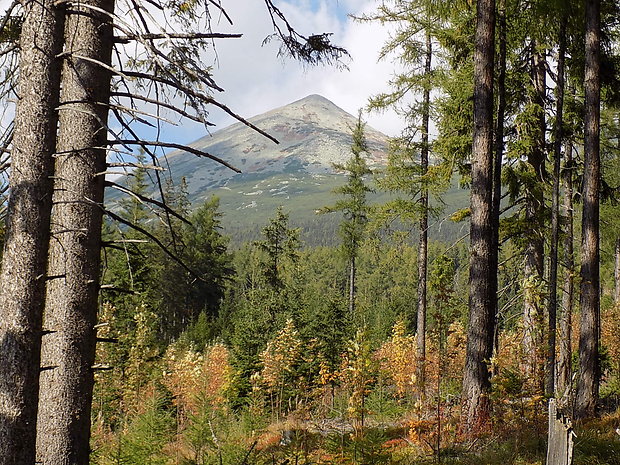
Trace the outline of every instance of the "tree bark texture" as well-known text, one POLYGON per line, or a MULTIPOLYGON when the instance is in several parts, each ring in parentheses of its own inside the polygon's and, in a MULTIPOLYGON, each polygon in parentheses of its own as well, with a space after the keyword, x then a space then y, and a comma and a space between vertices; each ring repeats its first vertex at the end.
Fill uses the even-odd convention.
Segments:
POLYGON ((562 20, 559 33, 559 44, 557 70, 556 97, 556 110, 554 152, 552 204, 551 213, 551 224, 552 234, 550 246, 549 279, 548 288, 549 299, 548 312, 548 337, 546 394, 554 397, 556 385, 556 343, 557 321, 557 294, 558 272, 559 228, 560 173, 563 138, 564 77, 565 65, 567 12, 566 8, 562 14, 562 20))
POLYGON ((56 368, 41 372, 40 401, 37 434, 37 461, 47 465, 89 464, 90 417, 94 377, 93 372, 96 338, 95 330, 98 302, 103 191, 106 161, 107 119, 111 73, 94 61, 111 64, 112 30, 108 16, 96 10, 113 11, 113 0, 89 0, 86 4, 92 7, 73 5, 65 26, 65 59, 62 72, 62 88, 52 216, 52 237, 49 255, 49 274, 62 277, 49 282, 43 325, 50 333, 43 337, 42 356, 43 363, 56 368))
POLYGON ((474 60, 474 117, 471 201, 469 300, 469 322, 465 368, 463 382, 461 428, 464 434, 470 435, 487 426, 490 415, 490 376, 488 364, 492 355, 494 327, 495 296, 491 284, 491 275, 497 271, 493 267, 492 255, 493 239, 492 211, 493 165, 493 91, 495 0, 478 0, 474 60))
MULTIPOLYGON (((498 0, 498 41, 499 49, 497 71, 497 116, 495 134, 495 156, 493 164, 493 210, 492 215, 493 227, 492 268, 498 270, 500 245, 499 238, 499 229, 501 198, 501 177, 504 146, 504 129, 506 105, 506 90, 505 86, 506 74, 507 47, 506 38, 506 0, 498 0)), ((496 296, 495 301, 494 347, 492 351, 496 354, 499 350, 499 316, 498 301, 496 296)), ((497 272, 490 276, 492 289, 491 293, 497 296, 499 286, 497 272)), ((493 366, 494 374, 497 367, 493 366)))
POLYGON ((537 121, 532 149, 528 155, 528 162, 535 174, 535 181, 526 186, 525 211, 526 224, 529 229, 526 233, 527 241, 525 251, 525 263, 524 272, 525 282, 523 323, 524 329, 524 336, 523 343, 526 360, 526 372, 534 381, 536 390, 542 393, 544 388, 543 314, 541 288, 543 282, 544 262, 544 195, 543 190, 545 154, 545 136, 546 126, 544 108, 546 93, 546 61, 543 52, 537 50, 539 44, 532 40, 531 78, 533 83, 534 91, 533 103, 537 108, 537 121))
POLYGON ((425 184, 429 160, 429 133, 430 111, 430 79, 432 59, 432 45, 430 32, 426 31, 425 78, 425 87, 423 93, 423 101, 421 153, 420 161, 421 175, 423 179, 420 194, 420 204, 422 212, 419 224, 418 265, 418 281, 417 336, 416 344, 417 348, 417 378, 419 394, 423 396, 425 388, 426 340, 427 296, 428 241, 428 189, 425 184))
POLYGON ((48 252, 50 212, 52 201, 53 154, 55 149, 60 70, 58 55, 62 45, 62 16, 49 0, 23 1, 23 21, 20 40, 21 51, 17 101, 11 159, 10 190, 7 219, 7 228, 0 280, 0 351, 2 359, 0 366, 0 464, 33 464, 35 456, 35 440, 42 319, 45 291, 45 277, 48 252))
POLYGON ((577 418, 594 417, 598 397, 599 379, 600 375, 598 346, 600 330, 600 293, 599 264, 600 260, 599 241, 599 199, 600 177, 600 0, 586 1, 585 70, 584 164, 582 231, 581 251, 582 257, 580 276, 580 308, 581 312, 580 323, 579 353, 580 367, 576 396, 575 413, 577 418))
POLYGON ((350 258, 349 271, 349 312, 352 318, 354 316, 355 312, 356 280, 356 261, 354 256, 350 258))
POLYGON ((614 257, 614 264, 615 262, 614 271, 615 286, 614 289, 614 301, 616 306, 620 306, 620 236, 616 238, 615 242, 614 257))
MULTIPOLYGON (((575 271, 573 244, 574 238, 573 215, 573 174, 567 169, 568 173, 563 176, 563 187, 564 193, 563 202, 564 234, 563 247, 563 260, 565 269, 562 288, 562 312, 560 316, 559 355, 557 371, 557 391, 559 395, 571 397, 572 359, 572 319, 574 296, 574 269, 575 271)), ((572 149, 570 141, 565 142, 565 166, 572 167, 572 149)))

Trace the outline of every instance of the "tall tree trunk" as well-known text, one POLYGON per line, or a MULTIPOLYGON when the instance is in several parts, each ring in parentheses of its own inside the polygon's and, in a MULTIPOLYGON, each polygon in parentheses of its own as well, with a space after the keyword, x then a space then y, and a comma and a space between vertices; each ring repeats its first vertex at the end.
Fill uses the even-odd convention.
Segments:
POLYGON ((349 308, 350 316, 353 317, 355 313, 355 298, 356 290, 355 286, 356 282, 356 261, 355 256, 350 257, 349 270, 349 308))
POLYGON ((57 57, 62 47, 62 15, 51 0, 23 1, 23 23, 21 27, 18 95, 11 157, 10 194, 7 213, 6 232, 0 282, 0 397, 0 464, 33 464, 35 459, 35 439, 40 360, 42 317, 44 303, 49 236, 49 226, 52 197, 53 156, 56 142, 57 114, 60 74, 60 61, 57 57))
MULTIPOLYGON (((492 219, 493 225, 492 268, 497 270, 499 261, 499 228, 501 197, 501 176, 504 147, 504 128, 506 104, 506 90, 505 86, 506 72, 506 0, 499 0, 498 11, 498 36, 499 46, 497 88, 497 117, 495 135, 495 155, 493 167, 493 206, 492 219)), ((493 353, 499 352, 499 317, 498 300, 496 296, 494 314, 495 324, 493 353)), ((498 274, 496 271, 491 278, 492 294, 498 295, 498 274)), ((498 367, 494 366, 494 370, 498 367)))
POLYGON ((474 434, 481 428, 486 427, 490 418, 490 379, 488 363, 492 355, 494 327, 495 294, 490 284, 494 273, 492 257, 493 237, 492 215, 493 161, 493 95, 495 0, 477 0, 477 21, 475 39, 474 68, 474 125, 473 138, 471 203, 469 299, 469 323, 466 358, 463 382, 461 430, 466 434, 474 434))
POLYGON ((535 381, 535 388, 542 393, 544 389, 544 367, 542 346, 543 338, 543 322, 542 299, 540 288, 543 282, 544 262, 544 242, 543 238, 544 218, 544 196, 543 192, 545 151, 545 137, 546 127, 544 107, 546 95, 546 63, 544 52, 538 51, 538 42, 532 41, 532 71, 531 75, 534 89, 534 98, 533 102, 537 107, 537 122, 535 130, 535 140, 527 161, 532 167, 536 177, 536 182, 530 184, 527 188, 526 194, 525 219, 528 226, 524 273, 525 278, 524 309, 523 323, 524 327, 524 350, 526 358, 526 373, 535 381))
POLYGON ((111 73, 96 62, 109 65, 111 61, 112 33, 110 16, 99 11, 113 12, 113 0, 89 0, 85 6, 73 5, 65 24, 65 60, 63 68, 52 226, 53 239, 50 243, 49 274, 63 277, 49 282, 44 318, 44 328, 52 332, 43 338, 42 357, 45 364, 56 367, 42 373, 40 385, 39 423, 37 430, 37 460, 45 464, 89 464, 90 417, 94 377, 93 372, 96 339, 95 328, 98 304, 103 191, 106 162, 107 120, 111 73))
POLYGON ((563 246, 564 254, 565 275, 563 281, 562 313, 560 317, 560 338, 559 357, 557 371, 557 393, 564 396, 571 387, 572 369, 572 319, 574 295, 574 257, 573 244, 574 238, 573 215, 573 194, 572 149, 570 141, 565 142, 565 166, 572 167, 563 178, 564 197, 563 202, 563 207, 565 222, 564 228, 565 233, 563 246))
POLYGON ((616 306, 620 306, 620 236, 617 236, 615 242, 615 249, 614 256, 615 260, 614 275, 615 282, 614 293, 614 302, 616 306))
POLYGON ((598 397, 599 380, 600 376, 598 346, 600 331, 600 323, 599 264, 600 260, 599 241, 599 199, 600 177, 600 0, 586 0, 585 69, 584 166, 582 227, 580 305, 581 310, 579 348, 580 369, 576 395, 575 414, 577 418, 585 418, 594 416, 598 397))
POLYGON ((421 157, 420 161, 421 173, 423 179, 420 194, 420 203, 422 211, 419 225, 418 274, 418 298, 417 321, 417 374, 418 388, 420 395, 424 395, 425 387, 426 339, 427 293, 428 238, 428 204, 429 198, 426 178, 429 161, 429 133, 430 111, 430 79, 432 60, 432 45, 430 31, 426 32, 425 82, 423 94, 422 135, 421 157))
POLYGON ((566 27, 568 16, 568 9, 564 8, 562 14, 562 20, 559 33, 559 44, 557 70, 556 97, 556 111, 554 153, 552 202, 551 220, 552 238, 551 236, 548 292, 549 296, 548 319, 548 333, 546 394, 554 397, 556 381, 556 352, 557 308, 558 255, 559 237, 559 212, 561 151, 563 143, 563 121, 564 87, 565 56, 566 48, 566 27))

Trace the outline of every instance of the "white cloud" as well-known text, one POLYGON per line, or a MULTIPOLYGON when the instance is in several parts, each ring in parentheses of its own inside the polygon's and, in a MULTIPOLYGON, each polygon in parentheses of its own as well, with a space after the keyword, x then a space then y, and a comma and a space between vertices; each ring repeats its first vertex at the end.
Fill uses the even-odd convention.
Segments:
MULTIPOLYGON (((388 34, 384 26, 376 24, 360 24, 343 15, 343 11, 358 14, 372 10, 376 5, 375 0, 297 0, 281 1, 277 3, 292 25, 305 35, 327 32, 333 33, 332 42, 344 46, 351 55, 347 71, 328 66, 309 68, 290 59, 277 57, 279 43, 274 40, 261 47, 262 40, 273 32, 269 15, 262 0, 226 0, 226 10, 235 22, 231 28, 223 19, 213 26, 214 30, 224 32, 240 32, 244 34, 243 38, 221 40, 217 42, 218 61, 215 65, 214 74, 216 81, 227 91, 216 98, 247 118, 312 94, 320 94, 354 115, 358 109, 365 106, 369 96, 387 89, 386 83, 394 72, 394 64, 387 62, 377 63, 378 53, 388 34)), ((402 122, 394 113, 366 115, 366 119, 370 125, 390 135, 396 135, 402 127, 402 122)), ((198 126, 188 126, 179 134, 178 130, 174 131, 187 142, 203 135, 198 126)), ((230 124, 233 120, 214 109, 211 118, 220 127, 230 124)))

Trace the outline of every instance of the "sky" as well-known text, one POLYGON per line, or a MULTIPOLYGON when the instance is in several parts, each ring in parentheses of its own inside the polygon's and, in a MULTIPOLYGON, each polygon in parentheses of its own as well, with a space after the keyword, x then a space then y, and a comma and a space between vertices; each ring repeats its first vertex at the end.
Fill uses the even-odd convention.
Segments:
MULTIPOLYGON (((220 0, 233 22, 232 26, 223 18, 214 17, 212 23, 213 32, 242 33, 241 39, 221 39, 216 41, 216 54, 210 53, 204 61, 213 65, 213 75, 216 81, 226 91, 213 96, 241 116, 248 118, 314 94, 322 95, 355 116, 358 110, 366 106, 369 97, 388 89, 387 83, 394 73, 395 67, 390 60, 378 62, 379 51, 388 37, 389 31, 379 24, 360 23, 347 16, 372 12, 378 4, 378 0, 273 0, 292 25, 304 36, 322 33, 332 33, 331 42, 345 48, 352 57, 344 62, 349 70, 330 66, 309 67, 289 58, 278 57, 279 43, 275 40, 263 45, 264 38, 274 33, 264 0, 220 0)), ((202 125, 185 120, 178 126, 163 125, 160 139, 178 143, 190 143, 204 136, 206 131, 202 125)), ((364 119, 372 127, 392 136, 398 135, 403 125, 399 117, 393 112, 365 114, 364 119)), ((208 119, 217 125, 211 131, 223 128, 233 123, 233 119, 214 107, 208 119)), ((140 125, 135 128, 144 139, 152 139, 155 131, 140 125)), ((12 119, 13 114, 11 105, 2 116, 2 123, 12 119)), ((6 10, 9 0, 0 0, 0 12, 6 10)), ((120 129, 113 124, 112 130, 120 129)))
MULTIPOLYGON (((389 61, 378 62, 379 50, 389 34, 384 27, 378 24, 359 23, 348 17, 348 13, 358 14, 373 11, 377 4, 376 0, 276 0, 276 4, 285 14, 291 24, 305 36, 326 32, 332 33, 332 42, 347 49, 351 56, 346 62, 349 70, 341 70, 331 66, 307 67, 291 59, 277 56, 279 46, 276 40, 262 46, 263 39, 273 33, 271 21, 263 0, 224 0, 223 4, 234 23, 231 27, 224 18, 215 18, 212 29, 216 32, 238 32, 243 34, 242 39, 224 39, 217 41, 217 58, 214 62, 213 74, 217 83, 226 90, 215 97, 244 117, 250 117, 287 104, 311 94, 319 94, 327 98, 343 109, 353 114, 366 105, 369 97, 387 89, 387 83, 394 72, 394 64, 389 61)), ((389 135, 397 135, 402 127, 401 121, 393 112, 366 115, 365 119, 369 125, 389 135)), ((185 125, 173 130, 174 138, 181 142, 189 142, 203 136, 204 129, 196 125, 185 125)), ((210 120, 218 125, 215 129, 229 125, 234 121, 215 108, 210 115, 210 120)))

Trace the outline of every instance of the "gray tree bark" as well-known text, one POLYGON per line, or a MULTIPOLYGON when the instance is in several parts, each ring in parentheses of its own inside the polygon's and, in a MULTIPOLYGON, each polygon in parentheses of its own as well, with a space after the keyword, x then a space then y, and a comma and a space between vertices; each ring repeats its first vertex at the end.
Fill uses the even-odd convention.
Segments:
POLYGON ((56 368, 42 372, 40 384, 40 398, 37 434, 37 461, 46 464, 89 464, 90 415, 94 377, 93 372, 96 338, 95 330, 98 302, 103 191, 106 161, 107 121, 111 73, 96 62, 111 64, 112 32, 109 17, 96 9, 113 12, 114 0, 90 0, 80 6, 76 4, 68 15, 65 28, 65 60, 62 73, 62 86, 52 218, 52 237, 49 254, 49 274, 62 277, 49 282, 43 326, 50 332, 43 338, 42 361, 56 368))
POLYGON ((614 268, 614 278, 615 282, 614 293, 614 301, 616 306, 620 305, 620 236, 615 239, 614 260, 615 265, 614 268))
MULTIPOLYGON (((563 396, 571 396, 570 392, 572 373, 572 319, 574 296, 574 269, 575 271, 573 244, 574 237, 573 216, 573 174, 569 172, 563 178, 563 187, 564 193, 562 210, 563 210, 564 223, 563 260, 565 269, 562 288, 562 308, 559 320, 559 356, 557 365, 557 392, 563 396)), ((565 145, 565 166, 572 166, 572 145, 567 141, 565 145)))
MULTIPOLYGON (((419 224, 418 265, 418 293, 416 354, 417 360, 417 375, 418 388, 420 395, 424 395, 425 387, 426 340, 427 296, 428 241, 428 203, 429 197, 425 179, 420 190, 420 202, 422 213, 419 224)), ((430 32, 426 31, 425 75, 427 79, 423 93, 422 138, 420 167, 422 177, 427 176, 429 160, 429 134, 430 112, 430 79, 432 59, 432 45, 430 32)))
POLYGON ((554 153, 552 201, 551 216, 551 224, 552 234, 550 246, 549 280, 548 287, 549 298, 548 313, 548 334, 546 394, 552 397, 555 393, 557 372, 556 367, 556 343, 557 321, 557 292, 558 270, 559 231, 560 215, 560 185, 561 151, 563 144, 563 120, 565 59, 566 47, 566 28, 568 16, 566 7, 562 14, 562 20, 559 33, 559 44, 557 70, 556 95, 556 111, 554 153))
POLYGON ((582 257, 580 274, 581 280, 580 308, 581 312, 580 324, 579 355, 580 365, 575 404, 575 416, 580 419, 594 416, 597 402, 600 377, 598 345, 600 334, 600 297, 599 290, 600 284, 599 265, 600 261, 599 240, 599 200, 600 176, 600 0, 586 0, 585 68, 584 167, 582 229, 581 251, 582 257))
POLYGON ((466 434, 475 434, 478 430, 487 426, 490 418, 490 378, 488 363, 492 355, 494 327, 494 315, 496 295, 492 294, 491 275, 497 271, 493 267, 492 255, 493 239, 492 215, 493 163, 493 95, 495 0, 477 0, 477 23, 475 37, 474 70, 474 127, 473 138, 471 203, 469 299, 469 323, 462 395, 462 407, 461 429, 466 434))
POLYGON ((44 303, 49 234, 49 224, 52 199, 53 153, 55 149, 60 70, 58 56, 62 45, 62 16, 50 0, 23 1, 23 21, 20 40, 21 51, 17 101, 11 159, 10 189, 4 250, 0 280, 0 351, 2 359, 0 366, 0 465, 33 464, 35 455, 35 435, 40 362, 41 328, 44 303))
POLYGON ((572 465, 573 461, 574 436, 575 436, 570 418, 565 415, 558 409, 555 398, 549 399, 548 420, 548 444, 546 462, 547 465, 572 465))
POLYGON ((546 61, 543 53, 536 49, 538 45, 537 41, 532 41, 531 76, 534 89, 534 97, 533 102, 538 108, 536 134, 533 148, 528 156, 528 161, 536 175, 537 182, 527 187, 526 194, 525 219, 528 226, 524 273, 527 283, 524 295, 524 313, 523 317, 524 335, 523 343, 526 360, 526 373, 535 381, 535 388, 542 393, 544 389, 543 354, 543 318, 542 297, 540 293, 540 288, 543 282, 544 262, 544 242, 543 238, 544 224, 544 194, 543 190, 545 154, 545 136, 546 126, 544 108, 546 93, 546 61))

